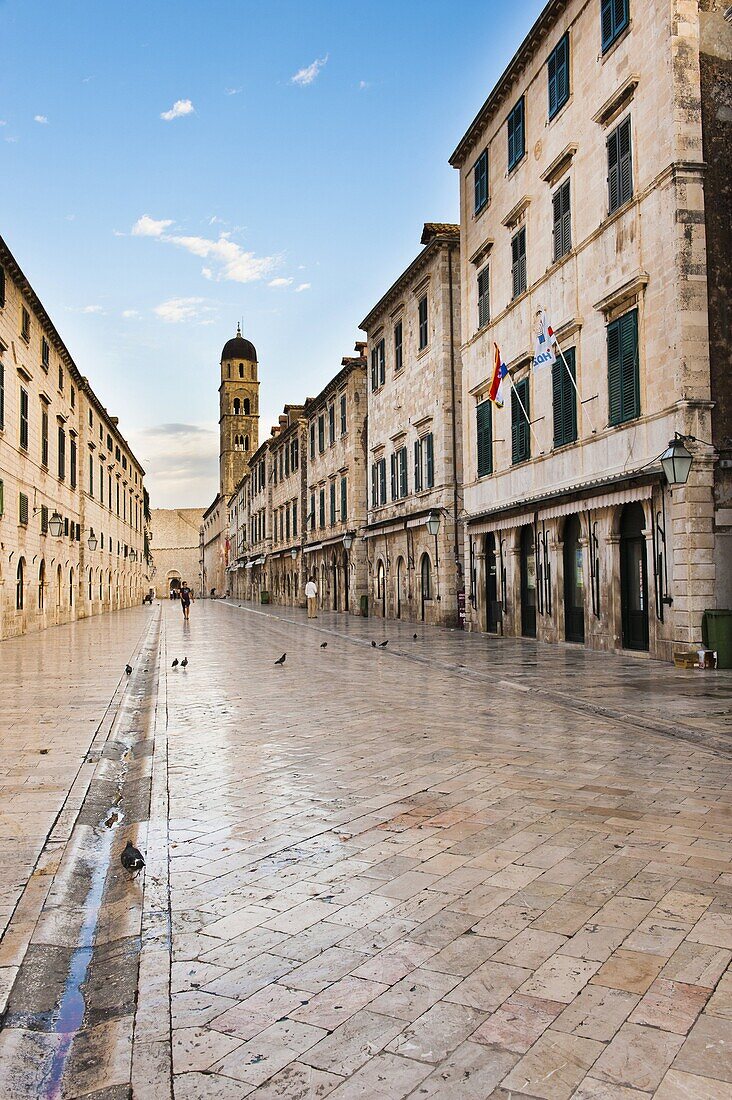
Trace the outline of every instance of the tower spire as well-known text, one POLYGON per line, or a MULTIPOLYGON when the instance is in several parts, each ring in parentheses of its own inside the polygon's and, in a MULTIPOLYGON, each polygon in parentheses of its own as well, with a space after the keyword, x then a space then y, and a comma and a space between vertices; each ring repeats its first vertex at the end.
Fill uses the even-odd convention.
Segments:
POLYGON ((241 337, 241 329, 240 324, 241 323, 237 322, 237 330, 236 335, 237 337, 241 337))

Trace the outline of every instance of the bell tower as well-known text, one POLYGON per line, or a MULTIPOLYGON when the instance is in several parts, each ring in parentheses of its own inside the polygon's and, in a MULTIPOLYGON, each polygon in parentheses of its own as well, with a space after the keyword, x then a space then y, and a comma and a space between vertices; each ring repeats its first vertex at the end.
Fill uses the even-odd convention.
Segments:
POLYGON ((220 407, 220 493, 225 498, 229 497, 247 470, 250 457, 258 449, 259 391, 257 353, 253 344, 242 335, 238 324, 236 336, 225 343, 221 356, 220 407))

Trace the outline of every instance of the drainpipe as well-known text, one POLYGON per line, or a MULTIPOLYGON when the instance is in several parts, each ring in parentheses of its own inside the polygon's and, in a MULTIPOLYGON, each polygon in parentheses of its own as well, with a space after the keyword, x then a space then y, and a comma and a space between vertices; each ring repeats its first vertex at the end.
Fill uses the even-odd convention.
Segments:
POLYGON ((457 573, 458 589, 462 578, 462 564, 459 553, 458 526, 458 499, 457 442, 456 413, 456 381, 454 339, 454 294, 452 257, 453 245, 448 243, 448 260, 449 304, 450 362, 452 401, 452 423, 453 493, 453 531, 454 553, 457 573))

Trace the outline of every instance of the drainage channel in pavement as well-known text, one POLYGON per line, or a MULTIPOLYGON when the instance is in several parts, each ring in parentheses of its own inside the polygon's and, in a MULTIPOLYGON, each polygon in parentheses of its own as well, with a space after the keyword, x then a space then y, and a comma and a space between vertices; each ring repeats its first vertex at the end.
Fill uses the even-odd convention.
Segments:
MULTIPOLYGON (((590 702, 575 695, 509 680, 501 679, 498 686, 534 695, 556 705, 620 723, 627 729, 635 728, 646 732, 688 741, 701 750, 715 751, 732 757, 732 745, 726 737, 659 720, 590 702)), ((232 607, 252 615, 261 616, 292 626, 306 627, 319 633, 336 637, 356 646, 369 647, 372 643, 367 639, 353 636, 330 627, 318 626, 306 620, 298 620, 270 611, 262 611, 228 599, 221 605, 232 607)), ((384 655, 435 668, 488 684, 495 685, 494 675, 460 664, 442 662, 432 657, 426 658, 416 654, 404 652, 393 646, 384 655)))
POLYGON ((116 1098, 130 1095, 132 1037, 140 947, 143 879, 126 875, 119 862, 119 852, 128 838, 143 848, 149 816, 154 692, 161 619, 159 611, 149 625, 133 659, 133 673, 120 684, 112 702, 113 715, 104 735, 96 739, 87 758, 98 761, 10 993, 0 1032, 0 1095, 24 1100, 59 1100, 111 1089, 116 1098))

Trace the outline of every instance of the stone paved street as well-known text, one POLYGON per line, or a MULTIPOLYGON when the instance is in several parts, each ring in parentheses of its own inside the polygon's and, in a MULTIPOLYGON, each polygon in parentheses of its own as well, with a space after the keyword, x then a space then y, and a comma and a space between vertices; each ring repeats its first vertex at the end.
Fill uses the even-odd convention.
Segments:
MULTIPOLYGON (((52 1091, 47 1075, 17 1074, 20 1054, 58 1049, 32 1039, 54 1014, 21 1015, 22 999, 44 982, 43 963, 10 994, 11 1026, 0 1046, 0 1095, 120 1099, 160 1100, 344 1098, 622 1100, 732 1097, 729 1033, 732 1014, 732 754, 728 748, 732 674, 692 672, 568 648, 323 613, 310 624, 299 611, 197 601, 185 626, 178 605, 163 604, 159 666, 151 686, 132 680, 129 690, 153 695, 153 763, 138 765, 152 780, 150 821, 120 802, 128 823, 114 834, 108 885, 96 940, 96 965, 115 967, 98 954, 121 942, 140 959, 139 989, 128 975, 119 1008, 115 978, 100 1009, 98 989, 80 988, 95 1009, 75 1044, 86 1056, 69 1059, 62 1091, 52 1091), (133 821, 148 861, 144 880, 120 881, 117 857, 133 821), (171 669, 172 659, 186 656, 189 667, 171 669)), ((88 746, 74 740, 114 692, 114 671, 157 624, 131 612, 45 632, 45 662, 58 662, 56 696, 43 696, 32 724, 36 740, 45 720, 83 756, 88 746), (74 668, 75 716, 64 701, 62 657, 74 668)), ((2 728, 15 721, 28 658, 42 643, 30 637, 14 642, 17 691, 3 697, 2 728)), ((16 785, 34 773, 36 756, 13 760, 16 785)), ((71 843, 60 860, 62 871, 74 865, 71 843)), ((71 763, 58 782, 72 783, 71 763)))

